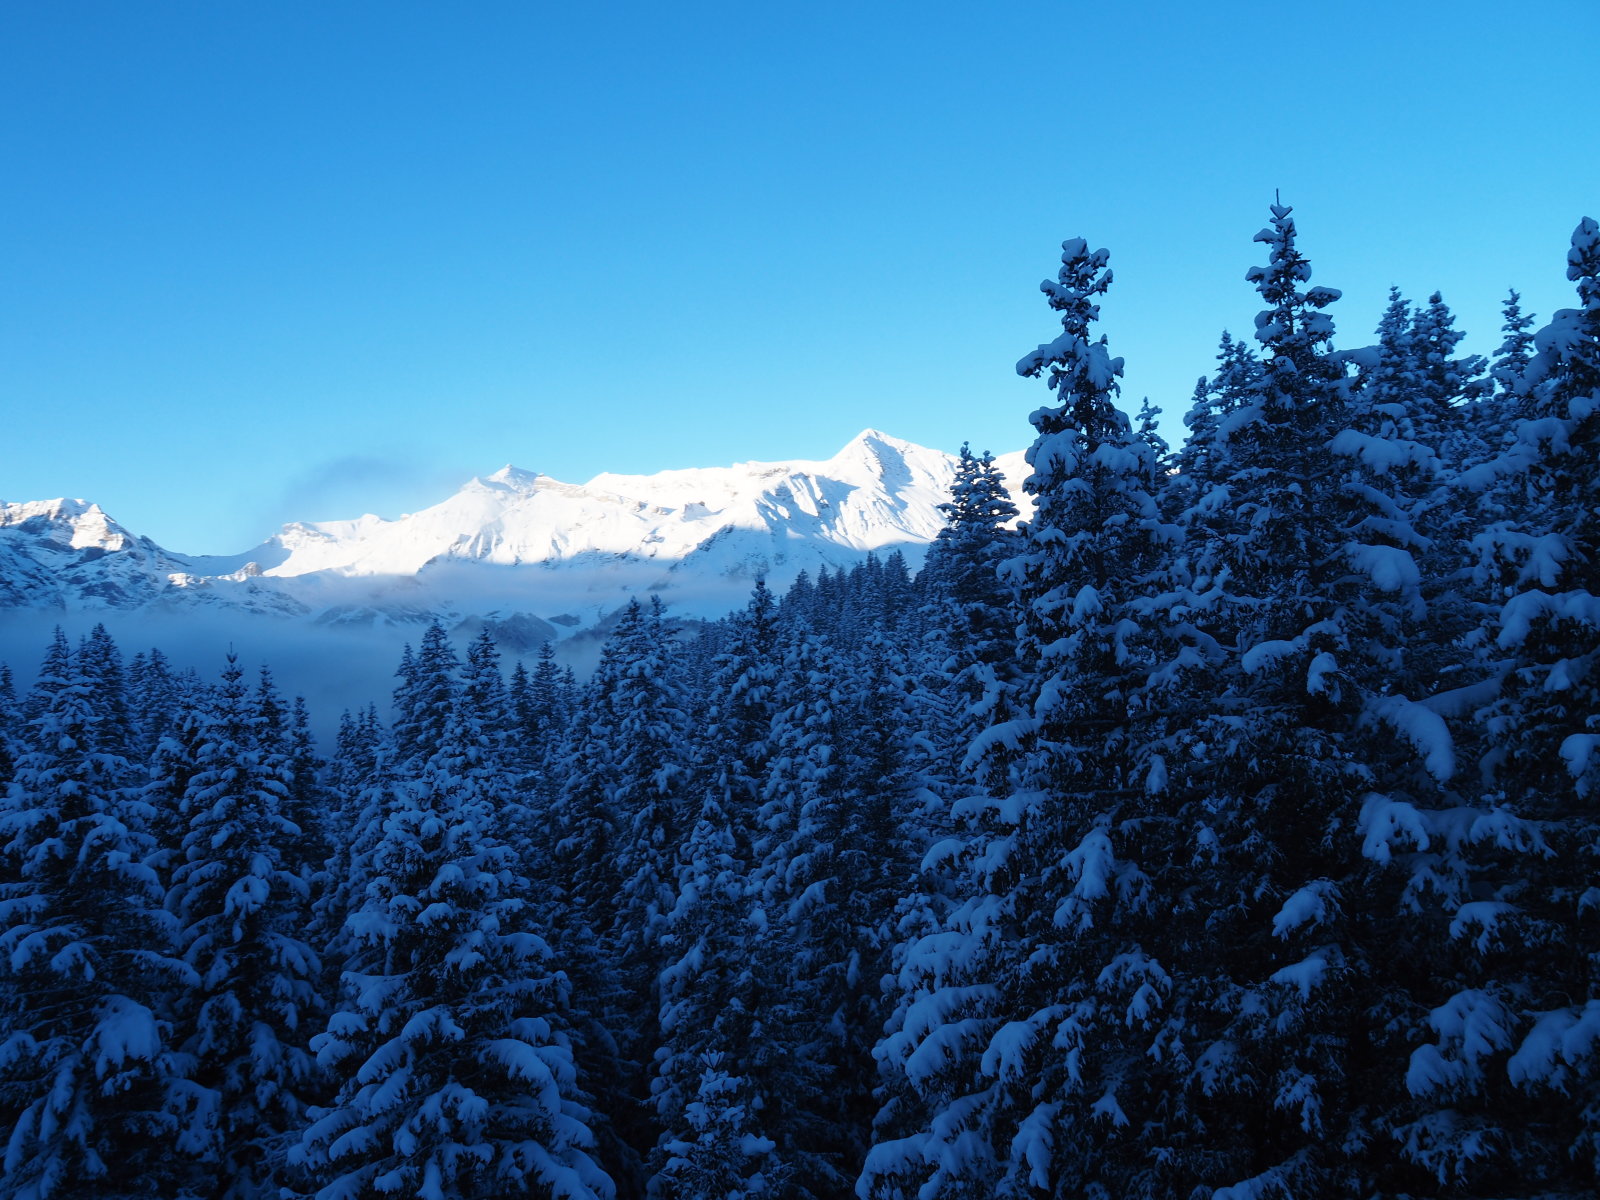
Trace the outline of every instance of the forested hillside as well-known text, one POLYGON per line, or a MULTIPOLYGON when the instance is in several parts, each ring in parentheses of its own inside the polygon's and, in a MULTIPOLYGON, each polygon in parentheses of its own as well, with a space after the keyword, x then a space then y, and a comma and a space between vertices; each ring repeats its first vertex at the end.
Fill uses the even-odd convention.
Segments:
POLYGON ((1315 286, 1288 207, 1274 206, 1250 280, 1262 300, 1253 337, 1224 334, 1215 367, 1196 385, 1180 449, 1118 405, 1122 363, 1094 326, 1112 279, 1107 252, 1070 240, 1044 293, 1061 331, 1017 364, 1041 383, 1022 525, 988 455, 963 454, 943 533, 914 578, 897 556, 810 578, 709 625, 635 603, 620 616, 593 677, 576 681, 550 654, 508 664, 487 632, 463 650, 436 624, 400 662, 392 703, 344 715, 336 745, 316 746, 305 708, 229 659, 206 681, 171 670, 159 649, 125 658, 105 633, 51 643, 30 689, 0 673, 0 1193, 17 1200, 93 1197, 774 1200, 1576 1198, 1600 1186, 1600 226, 1579 224, 1565 265, 1578 302, 1540 326, 1511 293, 1493 360, 1465 355, 1444 299, 1393 297, 1370 347, 1335 349, 1332 288, 1315 286))

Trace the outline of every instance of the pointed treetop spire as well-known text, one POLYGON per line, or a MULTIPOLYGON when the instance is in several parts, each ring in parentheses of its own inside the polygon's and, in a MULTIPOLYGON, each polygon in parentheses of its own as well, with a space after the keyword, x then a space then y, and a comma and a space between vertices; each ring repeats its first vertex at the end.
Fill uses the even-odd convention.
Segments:
POLYGON ((1061 455, 1067 451, 1054 443, 1057 436, 1080 431, 1092 446, 1113 433, 1119 419, 1111 400, 1119 392, 1124 360, 1110 356, 1104 335, 1092 342, 1088 333, 1100 310, 1093 298, 1106 292, 1112 280, 1106 249, 1090 251, 1084 238, 1074 238, 1062 243, 1062 265, 1056 281, 1045 280, 1039 287, 1049 298, 1050 307, 1061 314, 1063 334, 1017 361, 1018 374, 1037 378, 1048 368, 1047 384, 1056 394, 1057 406, 1037 409, 1029 418, 1040 435, 1027 455, 1034 472, 1024 486, 1035 494, 1053 488, 1062 468, 1061 455))
MULTIPOLYGON (((1088 329, 1099 316, 1099 307, 1091 298, 1106 293, 1114 276, 1107 265, 1110 253, 1103 248, 1090 252, 1085 238, 1075 238, 1062 242, 1062 265, 1056 281, 1042 281, 1039 289, 1048 296, 1051 308, 1061 313, 1063 334, 1051 343, 1041 345, 1017 362, 1018 375, 1037 376, 1048 366, 1053 367, 1048 385, 1054 389, 1077 382, 1072 371, 1062 370, 1086 342, 1088 329)), ((1110 359, 1102 350, 1094 391, 1104 391, 1114 387, 1113 378, 1122 374, 1122 359, 1110 359)))
POLYGON ((1331 317, 1320 311, 1341 297, 1340 290, 1320 286, 1301 289, 1311 279, 1311 263, 1298 249, 1291 207, 1276 202, 1270 207, 1273 223, 1256 234, 1254 240, 1270 246, 1268 265, 1249 268, 1247 276, 1268 306, 1255 319, 1257 338, 1265 353, 1266 386, 1263 394, 1269 408, 1299 408, 1314 397, 1320 386, 1330 386, 1345 373, 1342 365, 1332 359, 1328 351, 1334 330, 1331 317))

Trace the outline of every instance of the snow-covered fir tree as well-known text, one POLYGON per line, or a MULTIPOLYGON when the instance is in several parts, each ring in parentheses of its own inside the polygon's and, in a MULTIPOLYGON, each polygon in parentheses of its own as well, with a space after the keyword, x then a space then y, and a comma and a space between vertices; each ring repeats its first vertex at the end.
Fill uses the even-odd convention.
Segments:
POLYGON ((758 967, 767 917, 756 893, 751 866, 760 835, 757 819, 774 712, 779 648, 776 601, 760 580, 746 608, 729 619, 725 648, 713 658, 692 787, 700 797, 698 814, 677 856, 677 895, 660 939, 663 966, 658 980, 661 1044, 656 1050, 651 1099, 660 1131, 651 1162, 650 1193, 665 1196, 774 1194, 782 1172, 767 1156, 773 1145, 757 1134, 766 1104, 758 1085, 773 1055, 782 1056, 766 1025, 772 1016, 758 967))
POLYGON ((1505 454, 1461 482, 1465 489, 1487 482, 1508 518, 1491 523, 1475 544, 1498 603, 1487 628, 1496 694, 1478 715, 1484 727, 1483 796, 1465 810, 1409 814, 1388 839, 1434 864, 1451 922, 1433 955, 1446 965, 1405 1080, 1423 1111, 1403 1128, 1405 1156, 1422 1172, 1467 1194, 1585 1194, 1600 1184, 1600 944, 1595 932, 1600 865, 1592 801, 1600 791, 1600 496, 1600 224, 1585 218, 1573 233, 1566 274, 1577 286, 1580 307, 1561 310, 1535 337, 1535 354, 1511 380, 1520 416, 1505 454))
POLYGON ((145 762, 155 752, 157 745, 190 689, 159 648, 153 647, 148 651, 136 654, 130 662, 128 676, 129 705, 136 718, 141 737, 137 758, 145 762))
POLYGON ((1441 789, 1454 774, 1454 754, 1441 718, 1404 693, 1413 672, 1405 649, 1426 613, 1414 551, 1422 545, 1405 502, 1404 472, 1432 457, 1408 436, 1420 397, 1364 404, 1353 396, 1347 357, 1331 351, 1332 323, 1323 310, 1339 293, 1313 286, 1288 208, 1275 205, 1272 226, 1260 234, 1270 261, 1250 274, 1267 306, 1256 320, 1266 367, 1261 392, 1231 429, 1224 481, 1236 507, 1190 519, 1197 594, 1208 597, 1209 624, 1230 654, 1192 727, 1178 785, 1188 794, 1210 863, 1191 894, 1209 911, 1206 932, 1217 951, 1184 987, 1208 997, 1196 1020, 1190 1087, 1208 1139, 1192 1163, 1197 1181, 1230 1188, 1364 1194, 1389 1185, 1393 1141, 1374 1141, 1384 1112, 1396 1113, 1406 1095, 1395 1062, 1415 1021, 1404 968, 1412 925, 1407 878, 1375 844, 1389 817, 1412 803, 1443 804, 1441 789))
POLYGON ((435 620, 426 631, 418 651, 413 655, 408 644, 397 673, 400 680, 393 697, 394 715, 392 730, 396 768, 414 771, 430 759, 442 743, 446 727, 451 718, 459 660, 442 625, 435 620))
POLYGON ((946 521, 930 550, 919 582, 937 607, 929 617, 939 668, 950 680, 943 689, 950 722, 944 733, 958 757, 996 708, 1007 680, 1017 614, 1011 585, 1000 577, 1000 567, 1016 549, 1016 533, 1011 527, 1019 513, 989 452, 975 457, 964 444, 957 461, 950 499, 939 506, 946 521))
POLYGON ((198 743, 182 801, 189 822, 166 902, 179 923, 178 944, 196 984, 182 999, 183 1048, 193 1061, 181 1149, 199 1159, 205 1194, 228 1200, 277 1197, 287 1144, 298 1137, 307 1100, 316 1094, 315 1069, 305 1042, 320 1013, 320 968, 316 951, 302 938, 311 909, 307 879, 291 866, 302 831, 283 814, 291 800, 296 774, 280 732, 270 727, 271 714, 247 691, 236 659, 230 658, 201 715, 198 743))
POLYGON ((1122 365, 1090 331, 1110 278, 1106 255, 1079 239, 1064 243, 1061 272, 1042 287, 1062 319, 1062 335, 1018 363, 1022 375, 1047 374, 1057 404, 1037 410, 1027 490, 1035 501, 1020 553, 1006 568, 1021 593, 1017 691, 973 751, 991 792, 957 805, 972 820, 970 842, 945 844, 966 863, 966 894, 936 928, 924 931, 900 955, 897 987, 907 996, 879 1053, 888 1070, 903 1072, 924 1113, 919 1130, 902 1091, 897 1110, 880 1116, 883 1133, 908 1130, 873 1147, 860 1187, 863 1195, 1025 1195, 1126 1182, 1142 1157, 1131 1151, 1114 1166, 1128 1105, 1146 1131, 1158 1099, 1132 1068, 1156 1041, 1168 980, 1162 964, 1143 951, 1128 927, 1156 920, 1151 881, 1131 851, 1159 822, 1148 819, 1146 798, 1164 789, 1165 768, 1148 730, 1136 732, 1155 660, 1143 602, 1165 538, 1154 494, 1159 471, 1152 446, 1112 404, 1122 365))
POLYGON ((0 790, 4 789, 12 778, 19 739, 17 705, 12 672, 8 666, 0 664, 0 790))
POLYGON ((668 1138, 663 1144, 664 1164, 652 1181, 652 1195, 688 1198, 716 1197, 720 1200, 754 1200, 778 1194, 784 1177, 769 1160, 775 1143, 752 1131, 755 1115, 742 1079, 727 1073, 717 1052, 702 1056, 703 1067, 693 1099, 685 1107, 684 1118, 687 1128, 682 1136, 668 1138))
POLYGON ((1533 357, 1535 341, 1533 330, 1536 324, 1536 315, 1522 311, 1520 294, 1513 287, 1502 305, 1503 319, 1501 328, 1503 339, 1496 351, 1490 371, 1498 396, 1521 396, 1524 390, 1521 384, 1521 379, 1533 357))
POLYGON ((674 666, 674 645, 658 599, 647 609, 633 602, 616 632, 615 683, 609 699, 610 754, 614 755, 614 783, 606 798, 618 827, 612 868, 617 881, 616 910, 604 937, 630 991, 641 1005, 617 1034, 625 1045, 635 1045, 640 1059, 647 1060, 655 1040, 653 1027, 659 1007, 654 991, 661 964, 659 942, 676 899, 676 854, 687 827, 687 787, 690 777, 688 714, 674 666))
POLYGON ((729 1073, 741 1061, 764 1073, 769 1052, 769 1016, 757 967, 762 924, 755 909, 747 862, 739 857, 731 820, 714 792, 709 791, 682 853, 677 900, 661 939, 664 966, 659 979, 661 1047, 656 1051, 651 1100, 662 1132, 652 1158, 648 1194, 678 1200, 709 1195, 773 1196, 784 1173, 770 1155, 776 1144, 758 1134, 767 1106, 755 1078, 729 1073))
POLYGON ((1457 357, 1455 351, 1465 334, 1455 327, 1454 315, 1439 293, 1432 293, 1425 306, 1418 308, 1413 321, 1411 348, 1416 360, 1416 383, 1408 398, 1419 434, 1434 446, 1442 461, 1452 467, 1478 459, 1478 439, 1477 402, 1487 389, 1487 360, 1477 355, 1457 357))
POLYGON ((131 742, 125 697, 115 695, 114 650, 101 630, 75 652, 57 629, 31 694, 17 762, 0 810, 4 873, 0 888, 0 1030, 0 1110, 5 1146, 0 1189, 18 1200, 97 1196, 111 1198, 177 1194, 185 1182, 183 1165, 176 1155, 189 1064, 173 1044, 167 1002, 193 978, 172 954, 174 928, 163 908, 146 806, 126 752, 131 742))
POLYGON ((1209 476, 1221 424, 1256 391, 1261 366, 1247 342, 1224 330, 1220 338, 1216 369, 1211 375, 1200 377, 1184 418, 1189 433, 1175 456, 1175 466, 1180 480, 1185 484, 1209 476))
POLYGON ((866 1081, 851 1072, 837 1019, 851 999, 857 981, 845 979, 845 963, 860 950, 843 887, 839 857, 849 805, 856 800, 849 753, 848 680, 840 653, 824 637, 800 636, 785 648, 759 820, 763 828, 757 845, 757 886, 766 923, 755 966, 761 987, 769 997, 767 1025, 777 1045, 758 1081, 768 1099, 772 1126, 779 1135, 779 1156, 791 1172, 790 1193, 802 1197, 833 1195, 848 1185, 858 1134, 853 1122, 838 1120, 840 1107, 861 1103, 866 1081))
POLYGON ((566 979, 553 965, 550 946, 529 924, 514 855, 495 835, 497 802, 506 782, 487 767, 488 736, 473 712, 455 701, 454 681, 444 675, 427 681, 428 713, 446 710, 435 748, 413 777, 401 782, 372 857, 368 881, 348 924, 356 949, 345 972, 342 1003, 313 1043, 321 1066, 339 1082, 332 1104, 314 1113, 295 1158, 316 1183, 319 1200, 404 1193, 446 1200, 523 1196, 585 1200, 612 1196, 614 1185, 593 1159, 589 1111, 580 1101, 570 1043, 565 1032, 566 979))
POLYGON ((566 898, 557 947, 575 983, 576 1031, 586 1070, 585 1083, 615 1123, 615 1131, 601 1129, 605 1162, 625 1188, 641 1176, 639 1162, 656 1140, 647 1118, 649 1062, 660 1041, 658 979, 663 963, 659 944, 676 898, 676 856, 685 831, 690 773, 688 725, 672 639, 657 603, 648 608, 634 601, 626 607, 603 648, 599 664, 578 706, 556 769, 565 777, 549 822, 558 888, 566 898))

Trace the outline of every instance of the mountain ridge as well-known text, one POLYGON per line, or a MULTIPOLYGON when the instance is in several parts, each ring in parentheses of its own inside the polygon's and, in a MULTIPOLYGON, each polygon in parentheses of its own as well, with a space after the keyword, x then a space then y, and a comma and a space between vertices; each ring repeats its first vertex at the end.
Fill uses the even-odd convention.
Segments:
MULTIPOLYGON (((679 615, 711 618, 736 606, 758 576, 780 590, 803 570, 847 567, 873 553, 900 549, 916 560, 938 532, 956 457, 867 428, 828 460, 752 461, 632 475, 603 472, 581 485, 510 464, 471 479, 439 503, 391 519, 369 514, 338 521, 290 522, 256 547, 237 555, 185 555, 122 527, 96 503, 65 498, 0 504, 0 607, 70 611, 214 611, 346 625, 521 616, 571 627, 592 627, 633 595, 658 594, 679 615)), ((996 459, 1017 498, 1026 468, 1018 451, 996 459)))

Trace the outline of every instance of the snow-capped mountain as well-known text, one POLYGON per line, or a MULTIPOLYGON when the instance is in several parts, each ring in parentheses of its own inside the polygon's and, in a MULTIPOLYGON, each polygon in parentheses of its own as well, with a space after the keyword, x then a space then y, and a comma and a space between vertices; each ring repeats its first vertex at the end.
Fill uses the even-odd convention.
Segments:
MULTIPOLYGON (((781 591, 802 571, 853 565, 869 553, 901 549, 914 563, 937 533, 955 462, 952 456, 867 429, 827 461, 756 462, 637 476, 601 474, 580 487, 511 466, 470 482, 438 505, 391 520, 369 515, 346 521, 290 524, 249 553, 225 557, 185 556, 126 531, 96 506, 75 499, 0 505, 0 607, 58 610, 211 611, 310 620, 322 625, 404 624, 434 618, 495 620, 530 641, 596 623, 633 595, 656 593, 680 616, 716 616, 741 603, 758 576, 781 591)), ((1026 469, 1018 452, 998 460, 1016 489, 1026 469)))
POLYGON ((216 604, 287 616, 305 613, 304 607, 280 592, 253 586, 248 570, 210 576, 194 575, 194 561, 129 532, 97 505, 73 498, 17 503, 0 502, 0 608, 59 610, 134 610, 174 605, 216 604))

